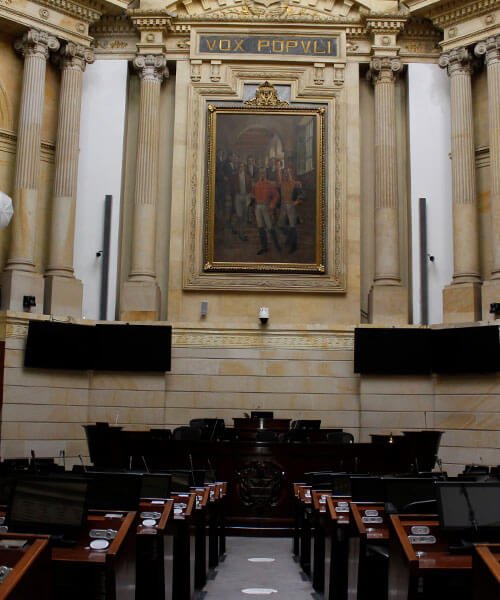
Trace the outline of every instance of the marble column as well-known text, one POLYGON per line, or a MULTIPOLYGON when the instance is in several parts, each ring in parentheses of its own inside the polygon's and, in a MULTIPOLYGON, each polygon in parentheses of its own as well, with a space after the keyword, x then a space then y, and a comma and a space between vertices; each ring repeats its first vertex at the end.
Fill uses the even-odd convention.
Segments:
POLYGON ((134 66, 137 70, 141 81, 140 92, 139 118, 133 226, 131 246, 131 266, 128 280, 123 284, 120 297, 120 319, 125 320, 155 320, 159 319, 160 301, 160 292, 156 277, 156 241, 155 237, 156 223, 156 208, 158 191, 160 98, 160 87, 163 80, 168 74, 165 55, 138 55, 134 61, 134 66))
POLYGON ((91 49, 69 42, 61 50, 59 57, 61 72, 60 100, 56 146, 54 183, 51 228, 48 264, 45 272, 44 313, 81 317, 82 313, 83 287, 82 282, 74 277, 73 260, 79 143, 80 121, 83 73, 87 63, 94 62, 94 55, 91 49))
POLYGON ((487 69, 489 130, 489 158, 491 222, 491 251, 492 261, 491 278, 483 283, 482 297, 483 319, 489 318, 494 321, 496 315, 489 315, 489 305, 494 302, 500 302, 500 36, 487 38, 475 46, 475 54, 480 57, 484 56, 487 69))
POLYGON ((402 283, 400 268, 399 229, 399 205, 397 144, 395 124, 396 120, 396 106, 395 87, 397 75, 402 71, 402 62, 396 57, 375 57, 371 63, 370 76, 374 85, 375 103, 375 243, 375 263, 374 282, 370 295, 370 321, 376 323, 408 324, 408 290, 402 283))
POLYGON ((475 150, 473 130, 473 115, 471 79, 473 70, 472 57, 466 48, 458 48, 440 56, 440 67, 447 68, 450 81, 451 111, 451 135, 453 231, 454 268, 453 281, 443 290, 443 322, 467 322, 481 320, 481 287, 479 253, 477 198, 475 176, 475 150))
POLYGON ((45 32, 31 29, 15 42, 14 48, 24 55, 24 65, 17 136, 16 165, 13 194, 14 214, 11 226, 11 241, 8 258, 2 280, 1 309, 23 311, 23 296, 35 296, 36 306, 31 308, 31 312, 43 312, 43 276, 37 269, 35 262, 35 246, 37 234, 37 205, 39 186, 41 130, 44 102, 46 64, 50 51, 58 50, 59 44, 57 39, 45 32))

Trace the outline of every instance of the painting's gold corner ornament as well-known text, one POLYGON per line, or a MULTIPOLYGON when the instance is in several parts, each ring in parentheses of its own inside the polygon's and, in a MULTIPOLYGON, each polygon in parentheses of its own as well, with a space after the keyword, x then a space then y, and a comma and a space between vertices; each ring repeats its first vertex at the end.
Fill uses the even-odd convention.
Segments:
POLYGON ((212 104, 209 104, 208 107, 208 111, 212 113, 216 111, 216 106, 212 104))
POLYGON ((266 81, 258 87, 255 94, 255 98, 245 101, 244 104, 248 106, 265 108, 276 107, 288 107, 289 103, 285 101, 279 100, 275 87, 267 81, 266 81))

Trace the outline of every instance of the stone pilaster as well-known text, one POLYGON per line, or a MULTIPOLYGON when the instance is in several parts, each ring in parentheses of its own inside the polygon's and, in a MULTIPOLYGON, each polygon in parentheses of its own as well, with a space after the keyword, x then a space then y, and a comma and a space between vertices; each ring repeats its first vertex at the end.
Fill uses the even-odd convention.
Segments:
POLYGON ((477 199, 475 177, 475 151, 473 131, 473 116, 471 80, 473 69, 471 56, 467 48, 457 48, 441 56, 439 63, 441 67, 447 68, 450 80, 451 112, 452 193, 453 199, 453 223, 454 271, 452 283, 443 290, 443 313, 445 322, 462 322, 475 321, 481 319, 481 288, 479 254, 477 199))
POLYGON ((477 44, 474 51, 478 57, 484 56, 487 69, 488 95, 489 132, 490 176, 490 197, 492 233, 492 242, 491 255, 493 259, 491 275, 491 279, 483 283, 482 297, 483 319, 495 319, 495 315, 490 315, 489 308, 491 303, 500 301, 500 100, 500 36, 495 36, 487 39, 477 44))
POLYGON ((32 29, 15 42, 15 49, 24 55, 24 66, 17 137, 16 166, 13 195, 14 211, 11 244, 2 283, 1 307, 5 310, 23 311, 23 295, 35 296, 37 302, 32 312, 42 312, 43 304, 43 276, 37 270, 35 263, 35 248, 37 228, 36 218, 39 182, 41 135, 41 128, 43 112, 46 64, 50 51, 59 50, 59 40, 45 32, 32 29))
POLYGON ((370 318, 372 322, 387 322, 395 324, 408 324, 408 290, 401 282, 399 240, 399 200, 397 162, 397 144, 395 126, 396 119, 395 86, 397 74, 402 70, 401 60, 394 57, 375 57, 371 63, 370 75, 375 88, 375 265, 374 284, 370 294, 370 318))
POLYGON ((80 317, 82 313, 83 283, 74 277, 73 259, 79 144, 80 118, 83 74, 86 64, 94 61, 93 51, 88 48, 69 42, 60 51, 61 82, 56 149, 51 229, 48 264, 45 274, 44 312, 48 314, 60 314, 80 317))
POLYGON ((122 320, 155 320, 159 318, 160 300, 160 292, 156 278, 155 234, 158 175, 160 86, 163 80, 168 74, 165 55, 138 55, 133 62, 141 80, 135 196, 131 256, 131 267, 128 281, 123 284, 120 299, 120 315, 122 320))

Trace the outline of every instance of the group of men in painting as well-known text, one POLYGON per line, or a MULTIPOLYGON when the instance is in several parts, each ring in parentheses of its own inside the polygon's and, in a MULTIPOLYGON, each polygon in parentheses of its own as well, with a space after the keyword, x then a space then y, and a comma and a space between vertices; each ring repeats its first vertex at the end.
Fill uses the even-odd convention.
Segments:
POLYGON ((242 241, 247 242, 246 228, 254 219, 258 232, 260 245, 257 255, 265 254, 268 250, 268 235, 272 241, 277 251, 281 251, 281 242, 278 232, 282 233, 284 245, 291 254, 297 250, 297 225, 298 221, 297 208, 304 198, 301 182, 294 177, 293 168, 289 165, 285 166, 280 158, 269 159, 265 165, 258 164, 252 156, 248 156, 246 161, 239 160, 236 154, 218 150, 215 174, 215 184, 216 208, 218 215, 224 219, 224 225, 242 241))

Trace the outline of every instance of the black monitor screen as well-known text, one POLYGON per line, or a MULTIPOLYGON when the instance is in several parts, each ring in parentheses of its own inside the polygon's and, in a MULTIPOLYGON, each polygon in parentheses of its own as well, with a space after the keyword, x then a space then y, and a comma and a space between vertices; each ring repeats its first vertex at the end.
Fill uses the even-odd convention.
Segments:
POLYGON ((142 482, 140 494, 141 498, 153 498, 164 499, 170 497, 171 485, 171 475, 167 473, 144 473, 142 476, 142 482))
POLYGON ((500 354, 499 329, 497 325, 488 326, 462 327, 432 330, 432 345, 431 352, 433 373, 451 373, 495 372, 500 370, 500 354))
POLYGON ((170 371, 171 365, 171 326, 119 324, 97 324, 96 328, 96 369, 114 371, 170 371))
POLYGON ((141 474, 136 473, 118 472, 104 472, 88 471, 86 474, 89 483, 88 488, 88 508, 94 509, 111 510, 124 510, 128 511, 137 510, 141 496, 142 478, 141 474))
POLYGON ((93 336, 95 328, 93 326, 69 323, 29 320, 24 359, 24 366, 34 368, 70 369, 75 370, 89 370, 94 368, 93 336))
POLYGON ((350 480, 351 482, 351 492, 352 500, 356 502, 383 502, 385 498, 385 489, 383 483, 382 478, 377 476, 352 476, 350 480))
POLYGON ((69 479, 22 478, 16 481, 7 517, 10 532, 28 532, 61 535, 72 535, 83 526, 86 516, 86 502, 87 482, 82 479, 69 479))
POLYGON ((437 513, 435 478, 384 477, 383 480, 385 491, 385 500, 388 513, 437 513))
POLYGON ((431 370, 430 349, 431 343, 430 330, 413 328, 367 328, 355 328, 354 345, 354 372, 364 374, 429 374, 431 370))
POLYGON ((184 492, 189 491, 194 484, 193 479, 189 471, 180 471, 176 472, 171 472, 171 487, 172 491, 177 492, 184 492))
POLYGON ((500 528, 500 483, 456 482, 436 482, 441 523, 444 530, 467 530, 500 528))

